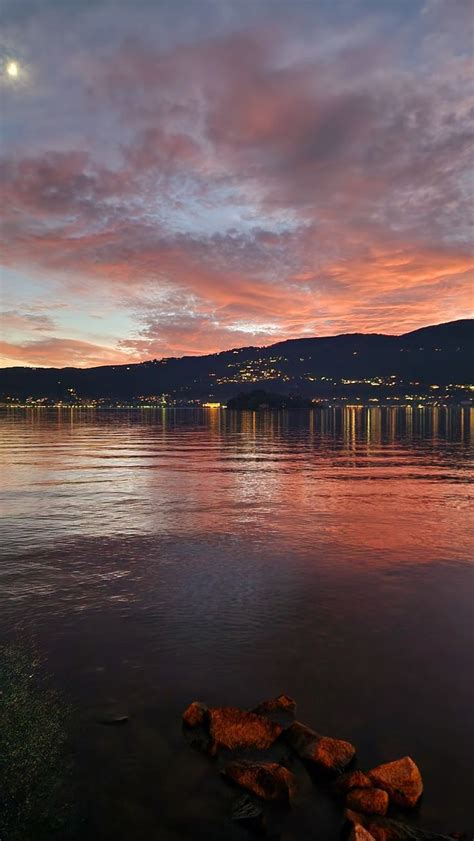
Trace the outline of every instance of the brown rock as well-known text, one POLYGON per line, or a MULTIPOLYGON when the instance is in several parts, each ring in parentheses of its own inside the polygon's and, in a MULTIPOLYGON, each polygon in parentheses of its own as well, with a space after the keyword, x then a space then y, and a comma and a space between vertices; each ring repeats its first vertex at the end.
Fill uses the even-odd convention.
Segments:
POLYGON ((387 829, 377 824, 370 823, 368 830, 373 837, 374 837, 375 841, 395 841, 387 830, 387 829))
POLYGON ((360 824, 361 825, 365 825, 366 817, 348 808, 344 809, 344 816, 345 820, 351 824, 356 825, 360 824))
POLYGON ((208 714, 211 743, 210 752, 214 754, 219 748, 226 748, 230 750, 246 748, 268 749, 282 732, 281 726, 253 713, 233 708, 210 708, 208 714))
POLYGON ((265 800, 289 802, 296 791, 296 780, 293 774, 286 768, 276 763, 267 762, 263 763, 243 762, 235 762, 228 765, 224 770, 223 774, 237 784, 265 800))
POLYGON ((194 727, 204 725, 207 714, 207 707, 200 702, 194 700, 183 713, 182 718, 187 727, 194 727))
POLYGON ((408 757, 381 765, 367 772, 368 776, 376 786, 386 791, 393 803, 403 807, 411 807, 415 806, 423 791, 423 785, 420 771, 412 759, 408 757))
POLYGON ((296 702, 288 696, 282 694, 273 699, 265 701, 260 704, 251 711, 259 715, 265 715, 272 712, 278 711, 282 711, 286 713, 294 714, 296 710, 296 702))
POLYGON ((375 814, 384 816, 387 811, 389 803, 389 796, 385 791, 375 788, 354 788, 348 792, 346 799, 346 803, 349 808, 367 814, 375 814))
POLYGON ((350 743, 343 740, 327 737, 323 737, 316 743, 312 757, 313 761, 327 769, 339 773, 350 763, 355 754, 355 747, 350 743))
POLYGON ((287 728, 293 723, 295 717, 296 703, 293 699, 283 694, 272 699, 264 701, 251 711, 266 718, 282 726, 283 730, 287 728))
POLYGON ((371 781, 364 772, 357 770, 343 774, 334 785, 334 787, 337 793, 344 794, 354 788, 369 788, 373 785, 371 781))
POLYGON ((286 737, 293 748, 301 758, 314 764, 319 768, 328 772, 341 773, 351 761, 355 754, 355 747, 348 742, 330 737, 322 736, 299 722, 294 722, 285 732, 286 737))
POLYGON ((349 837, 348 841, 374 841, 374 837, 360 824, 355 824, 352 829, 349 837))

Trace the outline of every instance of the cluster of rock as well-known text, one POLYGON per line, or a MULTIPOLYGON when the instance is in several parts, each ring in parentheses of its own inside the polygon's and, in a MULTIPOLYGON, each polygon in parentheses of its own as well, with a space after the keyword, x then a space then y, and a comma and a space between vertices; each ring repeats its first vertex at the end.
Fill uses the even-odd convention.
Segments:
POLYGON ((442 841, 443 837, 385 817, 390 808, 412 809, 418 802, 424 790, 421 775, 414 761, 407 757, 380 765, 368 771, 348 770, 355 758, 356 748, 348 741, 323 735, 295 720, 296 703, 284 694, 248 710, 231 707, 209 707, 195 700, 183 713, 183 723, 192 743, 211 756, 233 753, 220 772, 228 780, 247 792, 234 806, 232 818, 248 827, 264 831, 265 817, 260 801, 291 803, 297 792, 297 778, 289 767, 291 760, 271 761, 266 758, 242 758, 242 753, 267 751, 276 744, 284 743, 303 763, 311 775, 326 781, 331 794, 344 800, 344 835, 355 841, 442 841))

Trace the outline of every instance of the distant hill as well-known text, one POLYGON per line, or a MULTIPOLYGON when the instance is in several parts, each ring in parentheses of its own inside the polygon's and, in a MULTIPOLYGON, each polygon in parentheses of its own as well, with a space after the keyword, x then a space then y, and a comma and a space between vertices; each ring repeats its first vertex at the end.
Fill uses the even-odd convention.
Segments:
POLYGON ((132 365, 107 366, 85 369, 72 368, 50 369, 19 367, 0 369, 0 399, 4 402, 27 399, 72 402, 95 400, 115 402, 153 402, 165 395, 168 401, 188 402, 213 399, 224 401, 242 392, 263 388, 267 391, 304 397, 334 397, 358 395, 363 398, 380 394, 435 394, 437 385, 445 393, 463 397, 473 379, 474 320, 461 320, 423 328, 400 336, 357 333, 318 338, 292 339, 261 348, 249 347, 234 349, 211 355, 154 360, 132 365))

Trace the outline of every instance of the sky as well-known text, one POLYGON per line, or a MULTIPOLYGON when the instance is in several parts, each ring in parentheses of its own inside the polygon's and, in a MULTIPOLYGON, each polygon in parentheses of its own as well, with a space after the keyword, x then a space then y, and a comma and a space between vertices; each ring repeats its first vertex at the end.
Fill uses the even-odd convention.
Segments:
POLYGON ((247 345, 265 345, 288 338, 358 331, 396 333, 473 314, 473 11, 466 0, 106 0, 3 0, 0 51, 1 145, 0 165, 2 262, 0 365, 87 366, 211 352, 247 345))

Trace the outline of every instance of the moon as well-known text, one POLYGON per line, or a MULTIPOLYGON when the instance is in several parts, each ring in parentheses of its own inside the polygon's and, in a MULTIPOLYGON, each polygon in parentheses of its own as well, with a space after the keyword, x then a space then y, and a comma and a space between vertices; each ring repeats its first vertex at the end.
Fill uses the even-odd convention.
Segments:
POLYGON ((9 61, 6 67, 6 71, 8 76, 12 78, 17 78, 19 75, 19 66, 17 62, 15 61, 9 61))

